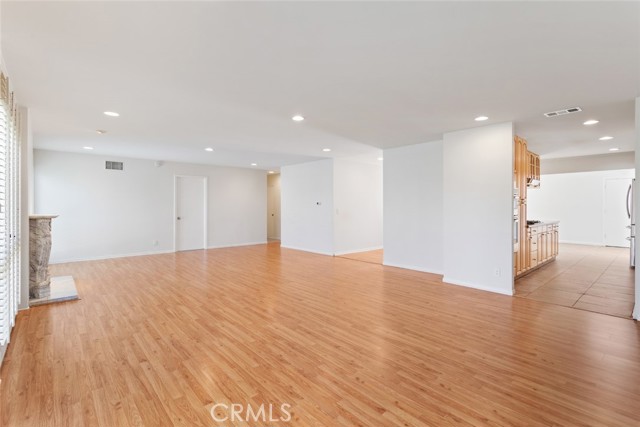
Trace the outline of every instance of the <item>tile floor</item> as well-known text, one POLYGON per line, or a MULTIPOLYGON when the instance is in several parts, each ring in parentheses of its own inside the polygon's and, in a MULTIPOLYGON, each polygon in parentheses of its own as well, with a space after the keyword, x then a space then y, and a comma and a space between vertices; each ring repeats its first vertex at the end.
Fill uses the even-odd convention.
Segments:
POLYGON ((555 261, 515 281, 516 296, 620 317, 631 318, 634 302, 634 269, 629 268, 629 249, 624 248, 602 247, 562 244, 559 251, 559 255, 555 261))

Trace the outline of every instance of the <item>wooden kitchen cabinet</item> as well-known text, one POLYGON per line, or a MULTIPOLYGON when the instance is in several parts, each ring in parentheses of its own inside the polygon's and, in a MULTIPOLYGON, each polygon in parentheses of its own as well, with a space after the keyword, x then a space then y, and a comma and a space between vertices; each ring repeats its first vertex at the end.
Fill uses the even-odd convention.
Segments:
POLYGON ((514 191, 517 191, 518 196, 517 205, 517 217, 519 218, 518 231, 519 240, 517 245, 517 249, 514 253, 514 275, 517 276, 526 272, 530 261, 529 247, 526 220, 527 214, 527 207, 526 203, 527 195, 527 171, 529 167, 528 158, 527 141, 517 136, 514 139, 514 191))
POLYGON ((515 246, 514 255, 514 277, 520 277, 554 259, 558 252, 558 226, 556 222, 527 226, 527 193, 528 189, 539 187, 540 173, 540 156, 528 150, 526 140, 516 135, 514 139, 514 198, 517 193, 517 198, 514 202, 514 220, 518 219, 517 235, 521 237, 515 246))
POLYGON ((530 188, 539 188, 540 174, 540 156, 532 152, 528 151, 527 154, 527 160, 528 165, 527 170, 527 186, 530 188))
POLYGON ((529 260, 528 269, 536 267, 538 265, 539 255, 538 257, 539 249, 538 251, 539 245, 539 238, 538 234, 534 232, 532 234, 531 231, 528 235, 529 245, 529 260))
POLYGON ((556 223, 547 224, 542 223, 528 226, 527 239, 529 247, 529 256, 527 268, 525 272, 532 270, 554 259, 558 254, 558 235, 559 225, 556 223))

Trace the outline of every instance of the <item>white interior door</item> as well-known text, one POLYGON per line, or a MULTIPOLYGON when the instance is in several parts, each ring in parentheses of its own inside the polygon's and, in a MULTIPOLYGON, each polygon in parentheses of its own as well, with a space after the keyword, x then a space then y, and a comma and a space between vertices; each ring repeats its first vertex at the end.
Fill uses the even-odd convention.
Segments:
POLYGON ((605 184, 604 226, 604 241, 606 246, 629 247, 630 243, 627 239, 630 235, 630 230, 626 227, 630 225, 630 221, 627 210, 627 192, 632 181, 631 179, 606 179, 605 184))
POLYGON ((206 227, 207 186, 206 177, 190 176, 177 176, 175 183, 176 201, 175 212, 176 216, 175 223, 175 245, 177 251, 204 249, 206 245, 207 232, 206 227))

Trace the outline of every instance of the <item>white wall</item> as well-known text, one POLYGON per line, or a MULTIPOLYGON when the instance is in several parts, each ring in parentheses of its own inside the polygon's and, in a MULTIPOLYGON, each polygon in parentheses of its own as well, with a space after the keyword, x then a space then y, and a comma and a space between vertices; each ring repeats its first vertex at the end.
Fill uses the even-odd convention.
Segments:
MULTIPOLYGON (((635 152, 640 153, 640 97, 637 97, 635 101, 635 129, 636 137, 635 152)), ((635 305, 633 313, 633 318, 640 321, 640 274, 635 273, 635 280, 636 287, 635 294, 635 305)), ((638 218, 638 214, 640 214, 640 185, 636 185, 634 197, 635 203, 636 221, 638 218)), ((640 155, 636 155, 635 158, 635 173, 637 177, 640 170, 640 155)), ((640 259, 640 251, 638 241, 638 237, 636 237, 636 270, 638 267, 638 262, 640 259)), ((638 231, 638 225, 636 225, 636 236, 638 236, 637 229, 638 231)))
POLYGON ((442 274, 443 266, 443 147, 442 141, 421 144, 384 150, 384 264, 399 267, 442 274))
POLYGON ((283 167, 281 169, 281 247, 333 255, 333 159, 329 159, 283 167))
POLYGON ((20 222, 21 270, 21 294, 20 298, 19 309, 27 309, 29 306, 29 279, 30 271, 29 264, 30 260, 29 241, 29 233, 30 191, 32 187, 31 177, 32 169, 29 164, 32 162, 33 151, 31 143, 32 136, 31 132, 29 110, 23 106, 19 108, 21 131, 23 138, 20 147, 20 222))
MULTIPOLYGON (((635 173, 633 169, 625 170, 601 171, 542 175, 540 189, 529 189, 527 193, 527 219, 550 220, 560 220, 559 235, 560 242, 569 243, 595 245, 604 245, 604 226, 605 180, 613 178, 633 178, 635 173)), ((620 224, 623 229, 628 224, 620 224)))
POLYGON ((631 169, 635 168, 635 152, 619 152, 617 153, 611 153, 596 155, 562 158, 543 159, 541 163, 541 174, 551 174, 598 171, 606 171, 624 169, 631 169))
POLYGON ((262 243, 266 242, 266 177, 264 171, 166 162, 158 168, 153 160, 126 159, 93 155, 36 150, 34 155, 35 213, 60 215, 53 222, 51 263, 173 251, 174 207, 174 175, 208 176, 208 198, 208 247, 218 247, 262 243), (124 171, 105 170, 105 160, 124 161, 124 171))
POLYGON ((450 283, 511 295, 513 291, 512 197, 513 175, 513 123, 505 123, 444 134, 443 162, 444 192, 443 204, 444 226, 443 244, 444 264, 444 281, 450 283))
POLYGON ((383 187, 382 162, 374 164, 356 159, 346 158, 334 159, 333 191, 334 195, 334 244, 333 251, 337 255, 378 249, 382 249, 383 231, 383 187))

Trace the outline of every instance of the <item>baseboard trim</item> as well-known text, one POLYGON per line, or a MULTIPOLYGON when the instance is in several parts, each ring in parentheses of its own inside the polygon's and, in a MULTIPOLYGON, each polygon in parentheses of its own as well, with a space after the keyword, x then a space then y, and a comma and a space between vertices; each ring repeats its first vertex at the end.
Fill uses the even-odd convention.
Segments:
POLYGON ((443 283, 475 289, 490 292, 509 296, 513 296, 513 289, 510 291, 505 291, 498 289, 481 285, 479 285, 459 280, 446 277, 443 277, 443 283))
POLYGON ((377 250, 382 250, 384 246, 374 246, 376 247, 371 247, 355 249, 352 250, 335 252, 333 256, 339 256, 356 253, 363 252, 365 252, 377 250))
MULTIPOLYGON (((117 254, 93 257, 73 258, 50 262, 50 265, 61 264, 75 262, 94 261, 101 260, 122 258, 142 256, 158 255, 165 254, 174 253, 177 251, 171 250, 163 250, 161 251, 152 251, 123 254, 117 254)), ((205 249, 200 250, 217 249, 235 247, 257 245, 266 244, 266 241, 258 241, 254 242, 250 242, 234 244, 210 246, 205 249)))
POLYGON ((210 246, 206 249, 219 249, 236 247, 249 246, 267 244, 267 241, 255 241, 257 242, 252 242, 233 244, 220 245, 210 246))
POLYGON ((633 319, 640 321, 640 304, 636 303, 634 306, 633 314, 632 315, 633 319))
POLYGON ((433 274, 442 276, 444 272, 437 270, 427 269, 427 268, 409 265, 404 264, 400 264, 384 262, 383 263, 384 266, 399 268, 404 269, 416 271, 433 274))
POLYGON ((560 245, 561 244, 568 244, 581 245, 590 246, 605 247, 604 243, 600 242, 599 243, 595 242, 585 242, 573 241, 559 240, 560 245))
POLYGON ((164 250, 162 251, 156 251, 140 252, 125 254, 117 254, 101 256, 91 257, 73 258, 61 260, 58 260, 50 262, 50 265, 69 263, 74 262, 78 262, 91 261, 113 259, 131 257, 144 256, 166 254, 175 252, 172 250, 164 250))
POLYGON ((323 255, 329 256, 333 256, 333 253, 317 251, 306 248, 292 246, 286 245, 281 244, 281 248, 283 248, 301 251, 306 252, 323 255))
POLYGON ((0 347, 0 367, 1 367, 3 362, 6 351, 9 344, 8 341, 5 345, 0 347))

